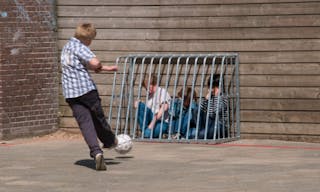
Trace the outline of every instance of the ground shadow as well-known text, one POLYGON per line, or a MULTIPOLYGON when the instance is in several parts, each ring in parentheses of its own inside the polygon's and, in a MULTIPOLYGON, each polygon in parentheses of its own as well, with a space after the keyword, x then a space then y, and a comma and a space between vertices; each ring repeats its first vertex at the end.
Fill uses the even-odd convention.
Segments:
POLYGON ((131 155, 124 155, 115 157, 117 159, 131 159, 135 157, 131 155))
MULTIPOLYGON (((76 165, 82 166, 85 167, 92 169, 96 170, 94 169, 97 169, 95 167, 95 163, 93 159, 81 159, 83 160, 79 160, 74 163, 76 165)), ((115 159, 109 158, 105 158, 105 161, 106 165, 114 165, 122 163, 118 161, 113 160, 115 159)))

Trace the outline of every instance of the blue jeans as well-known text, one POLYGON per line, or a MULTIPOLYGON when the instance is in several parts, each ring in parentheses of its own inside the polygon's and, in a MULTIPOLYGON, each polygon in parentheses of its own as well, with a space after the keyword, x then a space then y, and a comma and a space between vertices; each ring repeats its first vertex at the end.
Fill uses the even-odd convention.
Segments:
POLYGON ((155 125, 153 129, 149 129, 148 126, 151 122, 154 116, 154 115, 150 108, 146 107, 145 103, 139 102, 138 109, 138 117, 137 117, 140 130, 143 134, 145 139, 146 138, 150 138, 150 137, 154 138, 158 138, 160 135, 160 133, 165 134, 163 133, 167 133, 168 127, 168 123, 163 121, 159 120, 155 123, 155 125), (144 118, 145 111, 146 109, 146 115, 144 120, 144 118))
MULTIPOLYGON (((200 119, 198 133, 198 139, 203 139, 205 138, 205 134, 207 133, 206 137, 206 139, 212 139, 214 138, 215 124, 215 120, 209 117, 208 120, 207 128, 207 132, 206 131, 206 113, 205 113, 201 111, 200 114, 200 119)), ((219 121, 218 120, 216 134, 215 139, 222 138, 224 134, 223 135, 223 131, 227 131, 224 128, 223 124, 219 121)), ((195 138, 196 133, 196 129, 195 128, 191 128, 189 134, 189 139, 191 139, 195 138)))
MULTIPOLYGON (((174 133, 179 133, 182 135, 180 136, 186 137, 188 127, 188 123, 189 125, 190 123, 191 118, 188 112, 183 112, 182 117, 177 119, 173 119, 171 123, 172 132, 170 133, 176 134, 174 133), (180 125, 180 131, 179 128, 179 123, 180 125)), ((190 129, 193 127, 189 127, 190 129)))

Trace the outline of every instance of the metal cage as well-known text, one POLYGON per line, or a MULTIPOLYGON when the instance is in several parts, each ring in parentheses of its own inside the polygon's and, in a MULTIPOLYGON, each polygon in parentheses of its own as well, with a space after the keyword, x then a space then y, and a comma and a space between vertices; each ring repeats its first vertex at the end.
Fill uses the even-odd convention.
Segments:
POLYGON ((112 88, 112 95, 109 108, 109 122, 115 129, 116 134, 124 133, 130 135, 134 140, 141 141, 213 143, 226 142, 240 138, 240 109, 239 86, 239 61, 238 54, 234 53, 220 53, 216 54, 146 54, 130 55, 117 58, 116 63, 120 69, 114 76, 112 88), (161 116, 153 117, 157 114, 161 114, 148 105, 151 98, 156 97, 154 93, 150 93, 153 87, 160 88, 168 93, 164 98, 161 94, 159 98, 165 101, 159 102, 163 112, 161 116), (150 125, 150 117, 155 119, 156 128, 151 129, 146 126, 150 125), (146 104, 140 106, 140 102, 146 104), (145 106, 143 110, 141 106, 145 106))

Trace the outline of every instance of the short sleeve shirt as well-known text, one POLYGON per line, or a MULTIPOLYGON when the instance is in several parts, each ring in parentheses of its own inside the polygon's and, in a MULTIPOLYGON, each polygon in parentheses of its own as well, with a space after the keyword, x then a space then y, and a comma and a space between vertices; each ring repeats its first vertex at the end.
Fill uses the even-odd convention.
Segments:
POLYGON ((92 90, 96 90, 96 86, 89 73, 87 67, 89 65, 89 61, 93 58, 96 57, 94 53, 87 46, 82 43, 76 38, 72 37, 63 48, 61 54, 61 64, 62 74, 61 78, 62 82, 63 94, 65 98, 75 98, 83 95, 87 93, 92 90))
MULTIPOLYGON (((168 103, 170 105, 171 98, 169 94, 165 89, 158 87, 157 88, 157 89, 155 93, 154 93, 152 97, 148 98, 147 104, 146 102, 148 108, 150 108, 153 113, 153 114, 157 114, 159 112, 161 104, 166 103, 168 103)), ((167 120, 168 115, 168 111, 166 111, 164 115, 164 119, 167 120)))

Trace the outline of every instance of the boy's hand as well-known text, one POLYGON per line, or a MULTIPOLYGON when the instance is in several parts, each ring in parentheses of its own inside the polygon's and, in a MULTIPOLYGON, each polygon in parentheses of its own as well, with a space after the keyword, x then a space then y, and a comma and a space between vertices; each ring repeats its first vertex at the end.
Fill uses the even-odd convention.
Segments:
POLYGON ((109 66, 105 67, 107 68, 107 71, 117 71, 118 70, 118 66, 114 65, 115 66, 109 66))
POLYGON ((154 117, 148 126, 149 129, 153 129, 155 125, 157 120, 155 116, 154 117))
POLYGON ((208 100, 209 100, 210 96, 211 94, 211 97, 213 93, 212 92, 208 92, 205 98, 208 100))

